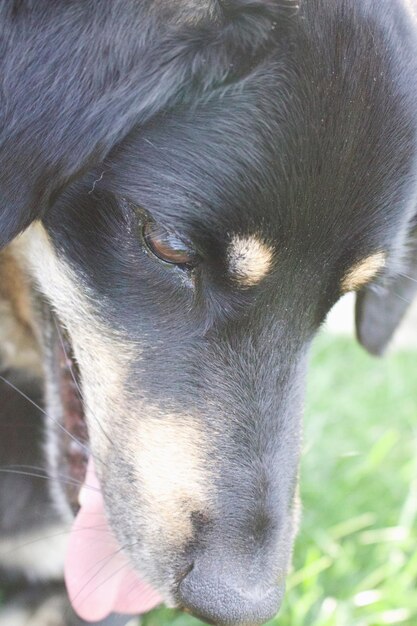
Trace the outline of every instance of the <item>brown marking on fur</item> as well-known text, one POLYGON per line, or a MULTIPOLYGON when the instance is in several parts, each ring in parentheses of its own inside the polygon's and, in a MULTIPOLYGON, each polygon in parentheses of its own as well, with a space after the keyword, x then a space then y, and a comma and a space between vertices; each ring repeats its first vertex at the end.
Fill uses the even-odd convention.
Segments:
POLYGON ((152 417, 144 416, 138 424, 135 440, 136 449, 132 450, 140 490, 145 500, 149 515, 154 518, 163 529, 169 543, 186 542, 192 535, 193 530, 190 513, 208 509, 210 492, 210 472, 207 468, 207 447, 202 429, 191 419, 175 415, 168 416, 163 415, 152 417))
POLYGON ((234 236, 229 245, 228 259, 230 274, 240 287, 250 287, 259 283, 267 274, 271 268, 273 256, 273 250, 256 236, 252 235, 246 237, 234 236))
POLYGON ((384 266, 386 261, 386 254, 383 252, 377 252, 364 259, 353 266, 346 274, 342 280, 341 287, 344 292, 353 291, 357 290, 364 286, 372 280, 384 266))
POLYGON ((13 253, 13 244, 0 252, 0 297, 6 299, 10 302, 17 321, 23 325, 27 326, 29 330, 33 331, 32 321, 32 315, 28 291, 27 278, 23 272, 16 257, 13 253))
POLYGON ((33 312, 31 303, 29 281, 19 262, 15 244, 11 244, 0 252, 0 358, 2 367, 24 368, 39 377, 41 371, 39 345, 37 341, 35 327, 33 321, 33 312))

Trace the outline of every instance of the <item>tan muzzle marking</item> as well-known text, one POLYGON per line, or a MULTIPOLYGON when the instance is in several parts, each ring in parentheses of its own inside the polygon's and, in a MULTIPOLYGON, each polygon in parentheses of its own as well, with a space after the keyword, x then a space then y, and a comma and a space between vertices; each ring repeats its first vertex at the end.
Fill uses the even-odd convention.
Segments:
POLYGON ((208 510, 210 490, 210 473, 207 467, 207 448, 203 432, 191 418, 185 420, 179 415, 155 417, 142 417, 138 424, 134 454, 136 471, 141 492, 145 499, 148 512, 162 526, 169 542, 186 541, 192 534, 191 512, 196 511, 208 510))

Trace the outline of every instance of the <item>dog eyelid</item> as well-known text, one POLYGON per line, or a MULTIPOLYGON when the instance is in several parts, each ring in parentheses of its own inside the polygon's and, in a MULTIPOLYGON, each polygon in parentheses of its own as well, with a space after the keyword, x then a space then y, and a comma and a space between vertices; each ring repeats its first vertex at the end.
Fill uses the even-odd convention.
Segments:
POLYGON ((175 231, 171 231, 160 225, 152 221, 146 221, 142 227, 142 235, 144 243, 148 251, 154 256, 166 263, 173 265, 188 267, 194 267, 198 261, 198 256, 192 245, 180 237, 175 231))

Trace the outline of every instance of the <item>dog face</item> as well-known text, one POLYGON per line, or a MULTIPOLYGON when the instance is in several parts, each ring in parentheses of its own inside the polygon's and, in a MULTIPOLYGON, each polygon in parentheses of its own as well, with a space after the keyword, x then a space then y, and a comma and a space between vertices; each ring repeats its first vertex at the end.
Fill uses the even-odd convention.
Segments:
MULTIPOLYGON (((47 211, 22 236, 20 246, 38 289, 47 304, 43 319, 51 409, 65 419, 65 380, 57 375, 54 315, 65 330, 78 366, 89 438, 112 527, 134 563, 168 600, 216 623, 255 623, 265 621, 278 610, 297 523, 297 484, 305 368, 309 344, 332 304, 346 291, 362 291, 357 317, 362 331, 372 297, 366 286, 400 272, 407 238, 413 226, 415 130, 405 75, 399 76, 392 55, 396 37, 366 11, 346 2, 317 2, 304 9, 244 73, 174 105, 130 129, 96 166, 85 168, 59 189, 47 211)), ((405 54, 400 67, 409 68, 405 54)))

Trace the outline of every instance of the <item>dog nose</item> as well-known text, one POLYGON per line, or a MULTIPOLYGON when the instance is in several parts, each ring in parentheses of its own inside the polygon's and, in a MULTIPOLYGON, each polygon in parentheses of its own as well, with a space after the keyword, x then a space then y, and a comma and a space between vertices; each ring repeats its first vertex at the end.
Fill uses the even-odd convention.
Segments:
POLYGON ((269 586, 265 589, 249 583, 243 584, 240 575, 235 579, 228 576, 225 581, 223 574, 221 577, 195 564, 193 568, 180 584, 178 591, 179 600, 183 608, 189 611, 200 619, 212 624, 228 626, 254 626, 258 624, 262 624, 275 616, 279 609, 284 592, 284 585, 269 586))

